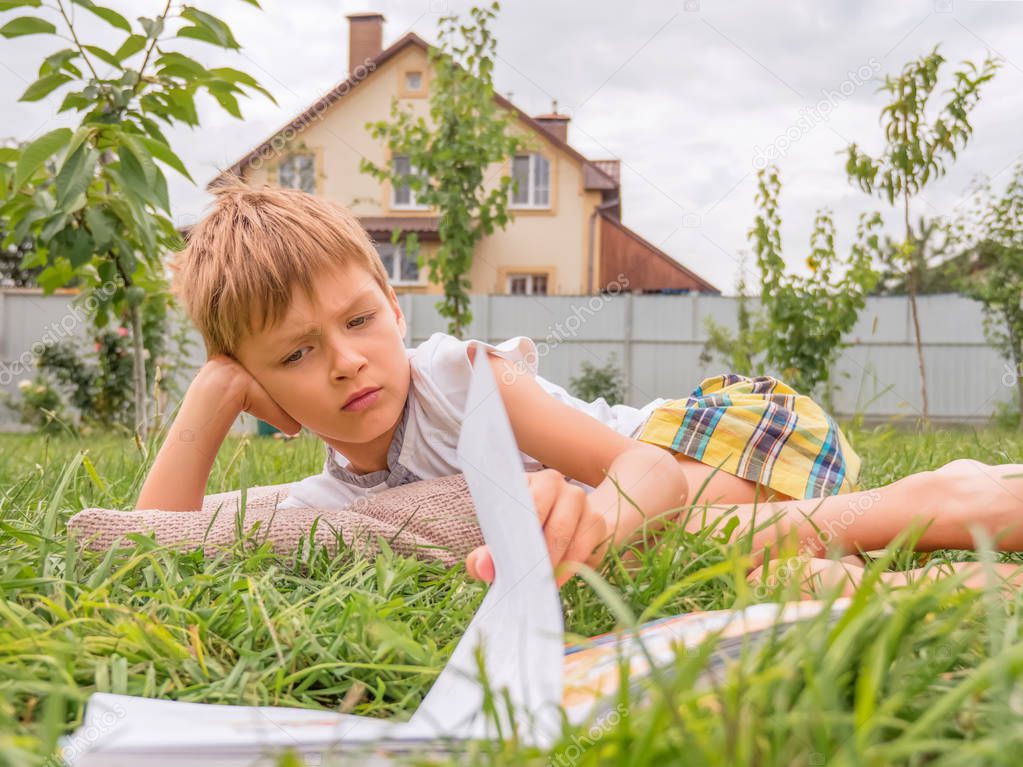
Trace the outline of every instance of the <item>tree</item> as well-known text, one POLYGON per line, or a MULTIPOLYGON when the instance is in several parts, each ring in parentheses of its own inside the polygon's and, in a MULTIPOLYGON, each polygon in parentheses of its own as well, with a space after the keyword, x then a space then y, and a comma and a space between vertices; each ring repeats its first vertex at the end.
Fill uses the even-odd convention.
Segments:
POLYGON ((230 67, 208 68, 180 52, 166 48, 175 39, 193 40, 232 50, 241 49, 228 26, 221 19, 187 4, 173 8, 169 0, 157 16, 139 17, 135 26, 117 12, 88 0, 55 0, 55 4, 43 6, 42 0, 5 0, 0 10, 44 8, 48 16, 25 15, 8 21, 0 30, 6 39, 31 35, 56 36, 71 44, 44 57, 36 79, 19 98, 34 102, 68 86, 57 113, 71 110, 81 116, 77 129, 57 128, 19 148, 0 148, 0 188, 4 201, 0 211, 6 227, 3 248, 31 240, 33 246, 19 268, 42 267, 37 280, 47 294, 78 279, 95 310, 94 323, 101 328, 115 315, 128 317, 132 333, 134 401, 137 437, 146 439, 148 391, 144 359, 142 301, 168 301, 161 255, 182 244, 172 221, 166 180, 161 164, 193 180, 159 125, 199 126, 194 96, 203 88, 232 116, 241 119, 237 96, 256 90, 273 99, 251 76, 230 67), (118 44, 105 47, 83 42, 69 14, 71 5, 94 14, 123 35, 118 44), (55 20, 67 33, 58 34, 55 20))
MULTIPOLYGON (((852 329, 878 276, 871 264, 878 255, 881 218, 878 212, 860 215, 856 240, 848 256, 840 258, 835 249, 835 230, 831 214, 826 209, 817 211, 806 263, 812 273, 808 277, 787 273, 782 253, 778 200, 781 184, 777 169, 771 166, 759 171, 757 200, 760 210, 749 233, 761 279, 762 328, 758 335, 769 364, 775 366, 795 389, 808 394, 829 381, 831 368, 844 344, 843 335, 852 329)), ((830 401, 830 387, 824 394, 830 401)))
MULTIPOLYGON (((377 121, 366 126, 374 138, 384 138, 392 154, 407 155, 410 171, 396 166, 385 167, 364 159, 359 163, 362 171, 398 186, 408 184, 418 202, 439 210, 438 232, 440 243, 429 262, 430 279, 444 288, 444 299, 436 305, 440 314, 449 320, 448 332, 459 337, 473 318, 469 306, 469 272, 477 242, 509 221, 508 200, 514 184, 509 174, 502 175, 488 191, 487 173, 493 163, 503 163, 523 146, 523 139, 509 132, 509 120, 495 103, 492 74, 497 42, 488 27, 500 8, 496 1, 487 8, 471 8, 472 24, 462 24, 456 15, 445 15, 439 21, 439 47, 431 47, 428 58, 434 72, 430 86, 429 113, 432 126, 392 98, 389 121, 377 121)), ((418 239, 411 233, 405 243, 410 256, 418 253, 418 239)), ((396 242, 402 232, 394 230, 391 240, 396 242)))
POLYGON ((929 415, 925 367, 916 298, 918 259, 915 255, 917 241, 910 225, 910 201, 930 181, 945 174, 948 162, 955 159, 958 151, 966 146, 973 132, 968 116, 980 99, 980 86, 992 78, 1000 62, 988 57, 980 70, 970 61, 963 61, 960 69, 954 73, 955 84, 945 92, 950 96, 933 121, 929 122, 928 105, 938 81, 939 71, 945 60, 936 47, 930 53, 906 64, 898 77, 887 76, 879 90, 888 93, 890 99, 881 112, 885 143, 882 153, 876 158, 861 151, 855 142, 847 148, 846 176, 865 192, 883 197, 892 206, 901 200, 903 210, 904 238, 901 247, 893 251, 891 264, 906 273, 921 385, 923 423, 928 423, 929 415))
POLYGON ((952 227, 954 242, 969 266, 961 280, 963 291, 982 304, 985 317, 985 333, 990 341, 1012 364, 1012 376, 1003 376, 1003 380, 1011 379, 1015 382, 1020 413, 1019 428, 1023 430, 1023 162, 1019 162, 1003 193, 997 195, 992 192, 989 179, 978 186, 972 207, 959 217, 952 227))
POLYGON ((916 295, 960 292, 959 277, 965 267, 964 257, 950 254, 946 222, 938 218, 928 219, 921 215, 911 233, 913 241, 911 269, 903 269, 898 264, 897 257, 903 246, 903 241, 886 236, 881 251, 881 260, 883 267, 876 291, 876 295, 905 296, 909 291, 909 273, 913 274, 916 295))

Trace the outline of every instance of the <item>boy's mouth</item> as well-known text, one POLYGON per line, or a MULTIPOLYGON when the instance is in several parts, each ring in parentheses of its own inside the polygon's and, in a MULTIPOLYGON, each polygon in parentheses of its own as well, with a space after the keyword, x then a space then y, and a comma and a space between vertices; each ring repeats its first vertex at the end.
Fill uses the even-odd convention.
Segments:
POLYGON ((373 405, 379 398, 382 387, 370 387, 356 392, 345 404, 342 409, 348 411, 355 411, 364 409, 373 405))

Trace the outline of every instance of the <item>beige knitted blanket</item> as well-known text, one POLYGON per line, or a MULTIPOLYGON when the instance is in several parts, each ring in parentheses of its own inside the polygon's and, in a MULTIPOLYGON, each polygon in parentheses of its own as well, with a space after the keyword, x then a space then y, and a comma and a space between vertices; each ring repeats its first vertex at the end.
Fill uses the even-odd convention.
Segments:
POLYGON ((470 551, 484 543, 471 496, 462 473, 452 476, 409 483, 363 498, 348 507, 339 509, 296 508, 277 511, 274 507, 287 496, 290 483, 248 488, 244 512, 240 516, 241 494, 239 490, 206 495, 201 510, 187 511, 84 509, 69 519, 68 528, 84 547, 100 550, 131 543, 125 537, 131 533, 152 534, 159 544, 191 549, 201 546, 208 555, 234 544, 240 530, 250 534, 258 542, 270 541, 275 552, 290 555, 310 540, 336 552, 339 541, 370 556, 378 551, 381 537, 398 553, 439 561, 449 567, 461 562, 470 551))

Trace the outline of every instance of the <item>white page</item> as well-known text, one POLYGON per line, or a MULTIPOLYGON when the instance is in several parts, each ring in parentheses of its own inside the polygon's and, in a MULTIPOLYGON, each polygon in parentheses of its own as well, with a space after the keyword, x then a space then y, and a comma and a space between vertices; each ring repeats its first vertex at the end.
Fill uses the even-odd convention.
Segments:
POLYGON ((487 675, 492 691, 506 690, 515 710, 521 738, 526 742, 548 746, 559 733, 563 667, 563 620, 558 592, 546 546, 516 444, 486 353, 477 354, 457 451, 495 567, 495 579, 449 661, 408 723, 286 707, 258 707, 178 702, 104 693, 93 694, 88 701, 83 725, 64 742, 66 759, 73 767, 180 764, 198 754, 220 756, 216 764, 252 764, 253 755, 287 746, 307 751, 340 743, 363 743, 383 738, 412 741, 493 737, 497 734, 482 715, 483 691, 478 679, 476 648, 482 644, 487 675))

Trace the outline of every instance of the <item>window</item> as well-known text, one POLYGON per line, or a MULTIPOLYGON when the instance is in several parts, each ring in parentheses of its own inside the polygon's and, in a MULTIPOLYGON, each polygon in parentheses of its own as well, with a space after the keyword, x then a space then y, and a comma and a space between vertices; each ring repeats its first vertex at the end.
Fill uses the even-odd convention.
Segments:
POLYGON ((420 284, 420 272, 417 259, 406 254, 401 243, 394 244, 388 242, 376 244, 376 248, 387 272, 391 284, 420 284))
POLYGON ((405 73, 405 86, 408 91, 420 91, 422 88, 422 72, 418 71, 409 71, 405 73))
POLYGON ((546 208, 550 206, 550 161, 539 153, 528 154, 516 155, 512 162, 512 177, 517 183, 517 188, 513 195, 512 204, 517 207, 525 207, 546 208))
MULTIPOLYGON (((407 184, 393 184, 393 192, 392 207, 397 208, 427 209, 428 206, 417 203, 415 191, 407 184)), ((395 155, 392 160, 392 168, 395 173, 406 177, 416 175, 407 155, 395 155)))
POLYGON ((535 274, 512 274, 507 277, 507 293, 514 295, 547 295, 547 281, 548 275, 545 273, 537 273, 535 274))
POLYGON ((292 154, 284 158, 280 163, 278 169, 278 182, 280 186, 299 189, 311 194, 316 193, 316 179, 315 156, 309 152, 301 154, 292 154))

